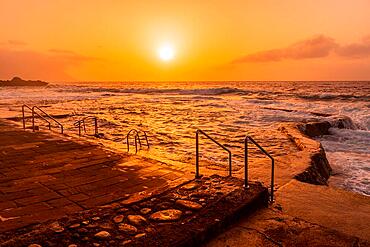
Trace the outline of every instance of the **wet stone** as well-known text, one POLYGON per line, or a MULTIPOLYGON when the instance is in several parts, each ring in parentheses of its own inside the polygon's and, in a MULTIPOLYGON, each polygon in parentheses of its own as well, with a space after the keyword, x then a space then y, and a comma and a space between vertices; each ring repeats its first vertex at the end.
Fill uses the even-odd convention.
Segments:
POLYGON ((152 210, 149 208, 142 208, 140 211, 141 213, 145 215, 151 212, 152 210))
POLYGON ((64 231, 64 228, 61 226, 60 225, 58 222, 55 222, 51 224, 50 227, 51 230, 57 233, 60 233, 64 231))
POLYGON ((153 213, 150 217, 151 220, 158 221, 175 221, 179 219, 182 215, 182 211, 175 209, 166 209, 168 210, 164 210, 153 213))
POLYGON ((191 210, 198 210, 202 208, 202 207, 203 206, 198 203, 186 200, 178 200, 177 199, 176 204, 191 210))
POLYGON ((111 236, 109 232, 105 231, 101 231, 97 233, 94 235, 96 238, 102 239, 106 239, 110 237, 111 236))
POLYGON ((123 241, 121 245, 126 245, 132 242, 132 240, 127 240, 123 241))
POLYGON ((128 215, 127 217, 130 223, 137 226, 141 226, 146 224, 147 222, 147 221, 143 216, 139 215, 128 215))
POLYGON ((99 225, 100 228, 105 229, 112 229, 113 227, 108 223, 103 223, 99 225))
POLYGON ((92 220, 96 221, 100 220, 100 217, 93 217, 92 220))
POLYGON ((146 236, 146 233, 143 233, 135 235, 135 237, 136 239, 141 238, 146 236))
POLYGON ((114 222, 117 223, 121 223, 123 221, 124 217, 123 215, 117 215, 119 216, 115 216, 113 219, 114 222))
POLYGON ((128 209, 126 208, 122 208, 117 211, 120 213, 124 213, 128 211, 128 209))
POLYGON ((28 245, 28 247, 43 247, 41 245, 37 244, 32 244, 28 245))
POLYGON ((119 230, 125 232, 126 234, 133 235, 137 233, 137 228, 134 226, 127 224, 126 224, 123 223, 119 225, 119 230))
POLYGON ((77 245, 75 244, 72 244, 68 245, 68 247, 77 247, 77 245))
POLYGON ((185 215, 190 215, 194 212, 187 210, 189 211, 185 211, 185 215))
POLYGON ((199 184, 194 182, 190 182, 192 183, 189 183, 181 187, 182 189, 187 190, 194 190, 198 188, 199 188, 199 184))
POLYGON ((68 227, 71 229, 72 229, 80 227, 80 224, 78 223, 74 224, 73 224, 68 227))
POLYGON ((92 243, 94 244, 92 245, 97 247, 101 245, 98 243, 92 243))

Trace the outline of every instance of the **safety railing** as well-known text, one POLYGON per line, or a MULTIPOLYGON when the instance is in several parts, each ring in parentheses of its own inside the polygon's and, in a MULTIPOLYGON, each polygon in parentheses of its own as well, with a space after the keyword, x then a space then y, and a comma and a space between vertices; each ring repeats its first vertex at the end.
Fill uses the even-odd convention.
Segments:
POLYGON ((81 135, 81 130, 82 128, 85 134, 86 132, 86 126, 85 121, 91 119, 94 121, 94 136, 97 136, 98 134, 98 124, 97 117, 93 116, 87 116, 75 122, 74 125, 76 127, 78 127, 78 133, 80 137, 81 135))
POLYGON ((248 140, 250 141, 262 152, 271 160, 271 187, 270 198, 270 202, 274 202, 274 166, 275 162, 273 157, 263 148, 250 136, 246 136, 244 140, 245 158, 244 162, 245 164, 244 174, 245 176, 245 182, 244 187, 247 188, 249 187, 248 174, 248 140))
POLYGON ((24 104, 23 106, 22 104, 22 119, 23 127, 24 131, 26 129, 25 116, 25 108, 29 109, 32 115, 32 111, 31 107, 27 106, 29 105, 24 104))
POLYGON ((130 149, 130 145, 129 138, 131 133, 134 133, 135 149, 135 154, 136 154, 138 150, 138 144, 137 146, 138 142, 141 150, 142 146, 140 135, 140 132, 141 132, 145 135, 144 136, 146 143, 147 148, 149 149, 150 146, 149 145, 148 138, 146 132, 141 130, 142 131, 135 130, 137 129, 131 129, 128 133, 126 137, 127 145, 127 151, 128 153, 130 149))
POLYGON ((203 131, 199 129, 196 132, 196 172, 195 177, 198 178, 200 177, 199 170, 199 134, 202 134, 210 140, 216 144, 227 152, 228 152, 229 171, 229 176, 232 176, 232 154, 230 150, 220 143, 203 131))
POLYGON ((61 134, 63 134, 64 130, 64 129, 63 125, 54 118, 48 114, 40 108, 37 106, 33 106, 32 109, 32 127, 34 132, 35 130, 35 115, 36 115, 48 123, 49 127, 49 131, 51 128, 51 122, 48 120, 49 118, 51 120, 59 126, 61 130, 61 134), (36 110, 37 110, 44 114, 46 117, 45 117, 35 111, 36 110), (47 119, 45 118, 47 117, 48 119, 47 119))

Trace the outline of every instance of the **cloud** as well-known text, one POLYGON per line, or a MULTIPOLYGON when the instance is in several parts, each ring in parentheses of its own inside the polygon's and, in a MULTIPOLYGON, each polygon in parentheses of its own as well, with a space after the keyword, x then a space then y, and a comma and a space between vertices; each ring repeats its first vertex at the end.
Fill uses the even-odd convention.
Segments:
POLYGON ((331 51, 335 49, 337 46, 336 42, 332 38, 321 35, 312 38, 295 43, 287 47, 279 49, 275 49, 249 54, 245 56, 235 59, 232 63, 260 62, 266 62, 279 61, 285 59, 293 59, 297 60, 304 59, 325 57, 329 55, 331 51))
POLYGON ((361 42, 344 45, 340 45, 332 38, 323 35, 319 35, 293 44, 284 48, 268 50, 250 54, 235 59, 231 62, 232 64, 245 63, 272 62, 284 60, 288 59, 295 60, 318 58, 326 57, 333 54, 343 58, 362 58, 370 56, 370 36, 364 37, 361 42))
POLYGON ((342 46, 337 48, 336 52, 339 56, 351 58, 362 58, 370 56, 370 36, 369 36, 362 38, 362 42, 345 45, 342 46))
POLYGON ((64 57, 66 59, 74 61, 84 61, 95 60, 98 58, 92 57, 81 55, 73 51, 60 49, 49 49, 48 51, 51 53, 60 57, 64 57))
POLYGON ((0 45, 7 46, 23 46, 27 45, 27 43, 23 41, 17 40, 8 40, 5 42, 0 42, 0 45))
POLYGON ((59 80, 74 80, 67 71, 74 66, 78 66, 84 62, 90 60, 95 59, 70 51, 58 52, 54 51, 44 52, 40 52, 29 50, 23 50, 1 47, 0 48, 0 78, 6 79, 15 76, 20 76, 29 79, 38 79, 54 81, 59 80))

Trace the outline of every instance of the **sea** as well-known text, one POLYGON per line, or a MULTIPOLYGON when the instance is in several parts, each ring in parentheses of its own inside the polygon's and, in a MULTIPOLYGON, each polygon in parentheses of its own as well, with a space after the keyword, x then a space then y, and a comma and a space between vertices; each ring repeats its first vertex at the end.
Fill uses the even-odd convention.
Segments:
MULTIPOLYGON (((315 138, 323 145, 335 178, 332 183, 336 186, 365 195, 370 196, 370 82, 365 81, 223 81, 211 82, 196 82, 54 82, 45 87, 0 87, 0 117, 21 116, 21 105, 38 105, 65 125, 65 132, 77 134, 76 121, 87 116, 97 116, 100 138, 126 147, 128 130, 135 129, 147 132, 150 145, 149 151, 143 146, 139 153, 172 162, 194 163, 195 153, 195 131, 199 128, 232 151, 235 169, 241 169, 243 165, 243 143, 245 135, 252 135, 273 156, 280 156, 289 152, 280 144, 287 141, 276 135, 270 130, 287 123, 295 122, 328 121, 332 123, 331 134, 315 138), (349 119, 346 125, 338 129, 334 120, 342 117, 349 119)), ((201 147, 202 158, 209 164, 220 164, 228 160, 224 151, 202 136, 201 147)), ((92 134, 94 130, 91 123, 86 126, 86 135, 92 134)), ((128 140, 133 145, 133 136, 128 140)), ((44 127, 40 121, 40 129, 44 127)), ((58 126, 53 126, 56 132, 58 126)))

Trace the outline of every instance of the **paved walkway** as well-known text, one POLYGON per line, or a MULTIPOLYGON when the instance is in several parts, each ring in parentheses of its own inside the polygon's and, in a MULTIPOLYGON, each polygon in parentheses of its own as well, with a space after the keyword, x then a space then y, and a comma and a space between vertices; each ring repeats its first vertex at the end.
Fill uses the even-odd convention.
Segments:
POLYGON ((123 200, 133 200, 170 186, 174 186, 190 178, 190 173, 186 177, 184 172, 177 167, 172 166, 156 161, 123 153, 117 153, 103 149, 101 146, 49 132, 39 132, 23 131, 20 127, 4 120, 0 120, 0 232, 60 217, 67 214, 123 200))

